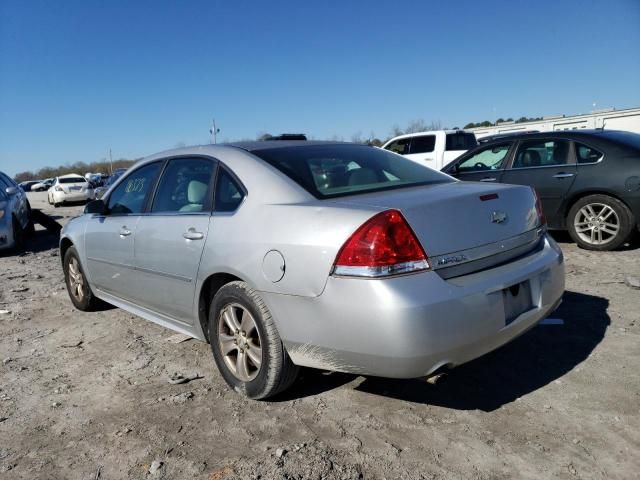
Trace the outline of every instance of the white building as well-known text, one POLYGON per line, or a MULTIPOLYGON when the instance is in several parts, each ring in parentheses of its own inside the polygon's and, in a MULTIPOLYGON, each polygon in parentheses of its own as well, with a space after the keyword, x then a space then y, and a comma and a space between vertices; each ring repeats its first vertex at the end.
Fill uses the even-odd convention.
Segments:
POLYGON ((640 133, 640 108, 617 110, 613 109, 595 110, 590 113, 571 116, 560 115, 544 117, 542 120, 522 123, 508 122, 503 122, 494 126, 465 129, 474 133, 478 139, 486 136, 504 133, 510 133, 530 131, 549 131, 583 129, 604 128, 608 130, 622 130, 640 133))

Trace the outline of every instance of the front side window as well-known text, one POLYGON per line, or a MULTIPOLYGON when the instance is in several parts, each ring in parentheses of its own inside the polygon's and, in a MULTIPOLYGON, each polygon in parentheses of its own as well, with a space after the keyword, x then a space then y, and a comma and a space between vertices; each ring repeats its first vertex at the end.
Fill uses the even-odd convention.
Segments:
POLYGON ((495 170, 503 168, 510 148, 512 144, 511 142, 503 143, 502 144, 494 145, 484 148, 477 153, 462 161, 458 166, 458 173, 488 170, 495 170))
POLYGON ((569 142, 562 140, 529 140, 521 143, 516 154, 512 168, 526 168, 567 164, 569 160, 569 142))
POLYGON ((231 212, 236 210, 244 198, 244 193, 241 187, 225 169, 220 168, 216 182, 215 193, 215 212, 231 212))
POLYGON ((0 188, 3 192, 12 185, 2 176, 0 176, 0 188))
POLYGON ((603 157, 602 153, 592 148, 582 144, 575 142, 576 155, 578 163, 594 163, 599 161, 603 157))
POLYGON ((435 142, 436 138, 435 135, 424 135, 420 136, 412 137, 410 147, 409 153, 412 154, 426 153, 433 152, 435 148, 435 142))
POLYGON ((203 212, 209 208, 209 190, 215 166, 212 160, 201 158, 170 159, 160 179, 151 212, 203 212))
POLYGON ((142 213, 145 203, 147 197, 150 193, 161 166, 161 162, 155 162, 141 167, 130 173, 114 190, 109 198, 107 207, 110 213, 115 214, 137 214, 142 213))
POLYGON ((384 148, 397 154, 404 155, 409 153, 409 147, 411 138, 405 138, 394 141, 384 148))
POLYGON ((447 183, 453 181, 449 176, 400 157, 384 150, 366 146, 348 145, 319 145, 273 148, 251 152, 282 172, 314 196, 321 199, 398 188, 418 186, 437 183, 447 183))

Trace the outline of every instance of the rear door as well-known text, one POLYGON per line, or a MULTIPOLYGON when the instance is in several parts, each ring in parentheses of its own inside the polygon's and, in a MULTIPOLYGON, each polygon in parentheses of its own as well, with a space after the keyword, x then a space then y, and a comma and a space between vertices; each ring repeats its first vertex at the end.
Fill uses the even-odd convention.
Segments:
POLYGON ((514 146, 515 141, 506 141, 481 148, 471 155, 461 158, 460 161, 451 165, 446 170, 447 173, 463 181, 503 182, 503 175, 514 146))
POLYGON ((178 323, 187 324, 193 323, 195 284, 201 257, 208 232, 212 209, 213 187, 217 161, 207 157, 184 157, 169 159, 159 181, 149 213, 141 218, 137 226, 135 246, 136 284, 140 286, 136 291, 136 298, 139 303, 153 311, 169 316, 178 323))
POLYGON ((135 169, 116 187, 106 200, 108 211, 107 215, 93 215, 87 223, 85 234, 85 248, 88 272, 92 286, 126 300, 134 300, 137 292, 145 287, 137 284, 134 272, 134 242, 137 225, 149 199, 163 162, 154 162, 135 169))
POLYGON ((438 161, 436 147, 436 134, 424 134, 411 137, 410 139, 409 152, 405 157, 416 162, 434 169, 438 170, 438 161))
POLYGON ((550 226, 558 228, 563 224, 560 209, 575 179, 577 171, 571 144, 568 140, 558 139, 542 139, 520 141, 509 168, 504 172, 502 179, 503 183, 526 185, 534 187, 540 198, 545 215, 550 226))

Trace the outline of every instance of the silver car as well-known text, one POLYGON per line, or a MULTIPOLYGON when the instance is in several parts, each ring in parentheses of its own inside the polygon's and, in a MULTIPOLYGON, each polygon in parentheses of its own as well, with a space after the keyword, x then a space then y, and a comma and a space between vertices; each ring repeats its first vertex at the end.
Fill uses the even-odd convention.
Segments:
POLYGON ((25 192, 19 185, 4 173, 0 171, 0 251, 13 248, 21 248, 26 234, 33 229, 33 225, 31 221, 31 209, 25 192))
POLYGON ((461 182, 384 150, 355 144, 281 141, 201 146, 170 151, 143 159, 118 180, 101 199, 87 205, 84 215, 69 222, 61 234, 60 251, 70 299, 81 310, 92 310, 100 299, 164 326, 210 343, 216 364, 228 385, 254 399, 267 398, 287 388, 294 380, 299 366, 360 374, 402 378, 421 377, 472 360, 512 340, 535 325, 559 305, 564 289, 563 254, 547 233, 539 203, 531 187, 461 182))

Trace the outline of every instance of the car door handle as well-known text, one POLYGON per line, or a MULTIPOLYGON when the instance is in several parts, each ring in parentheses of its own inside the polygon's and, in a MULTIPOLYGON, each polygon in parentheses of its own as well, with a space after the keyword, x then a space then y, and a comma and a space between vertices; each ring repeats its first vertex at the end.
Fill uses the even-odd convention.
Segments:
POLYGON ((555 178, 560 179, 573 177, 576 174, 570 173, 564 173, 562 172, 552 176, 555 178))
POLYGON ((132 232, 125 226, 124 226, 120 229, 119 234, 121 237, 125 237, 131 235, 132 232))
POLYGON ((201 232, 197 232, 194 228, 190 228, 187 232, 183 233, 183 237, 188 240, 200 240, 204 238, 204 234, 201 232))
POLYGON ((487 177, 480 180, 482 182, 493 182, 497 181, 497 179, 493 177, 487 177))

